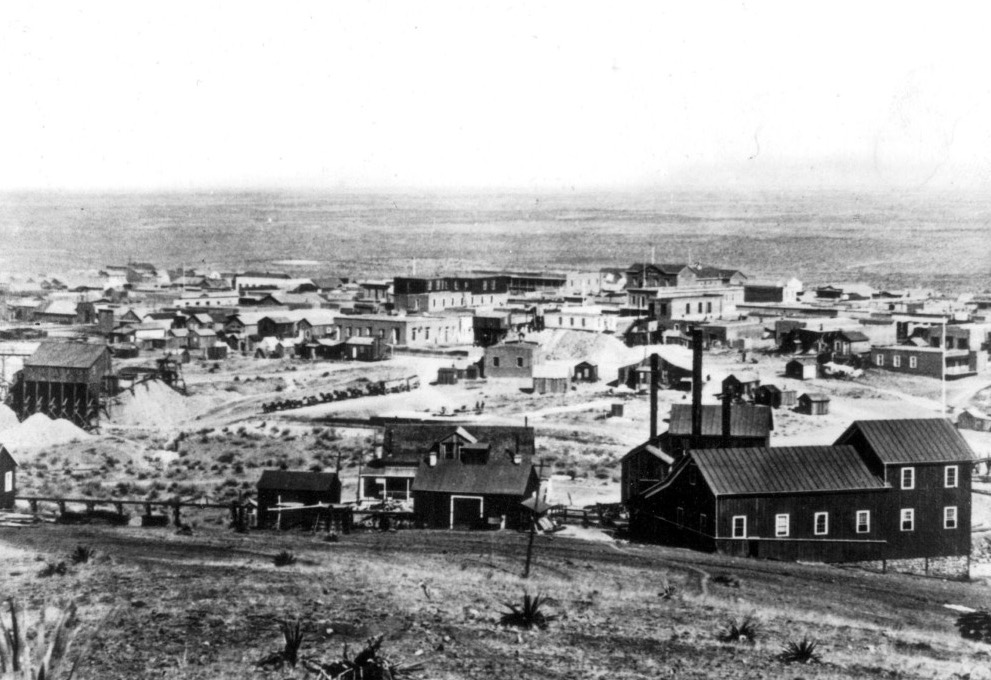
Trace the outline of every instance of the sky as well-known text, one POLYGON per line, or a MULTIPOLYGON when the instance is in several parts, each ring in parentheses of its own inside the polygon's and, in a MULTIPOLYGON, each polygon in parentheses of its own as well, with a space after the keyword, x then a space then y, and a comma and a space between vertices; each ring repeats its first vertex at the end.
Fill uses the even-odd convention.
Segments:
POLYGON ((11 3, 0 14, 0 189, 111 190, 296 187, 301 188, 583 189, 697 186, 757 188, 985 188, 991 185, 991 50, 981 5, 944 3, 637 2, 222 2, 11 3))

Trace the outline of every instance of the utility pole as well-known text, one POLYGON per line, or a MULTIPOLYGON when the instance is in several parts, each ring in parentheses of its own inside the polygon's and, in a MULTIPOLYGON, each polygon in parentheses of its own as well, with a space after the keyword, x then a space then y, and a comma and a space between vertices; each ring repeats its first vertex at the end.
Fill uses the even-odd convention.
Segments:
POLYGON ((947 359, 946 347, 947 335, 946 337, 947 323, 947 319, 944 319, 942 326, 942 336, 941 347, 942 351, 941 364, 941 391, 942 397, 941 401, 942 407, 942 417, 947 418, 947 399, 946 376, 946 357, 947 359))

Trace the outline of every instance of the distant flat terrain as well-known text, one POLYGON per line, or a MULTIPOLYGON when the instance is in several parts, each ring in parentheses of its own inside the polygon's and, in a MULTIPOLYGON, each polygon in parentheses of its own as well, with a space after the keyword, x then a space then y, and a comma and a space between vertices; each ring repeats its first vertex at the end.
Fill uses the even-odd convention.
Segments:
POLYGON ((797 276, 807 283, 859 280, 884 288, 931 287, 949 292, 991 289, 991 197, 967 194, 923 193, 858 194, 846 192, 743 193, 730 191, 529 194, 521 193, 446 194, 313 192, 120 194, 13 194, 0 197, 0 271, 53 272, 101 266, 133 259, 171 266, 207 266, 217 269, 276 267, 310 275, 330 273, 368 277, 494 267, 535 269, 622 266, 648 259, 655 245, 657 262, 694 260, 739 268, 753 277, 797 276))

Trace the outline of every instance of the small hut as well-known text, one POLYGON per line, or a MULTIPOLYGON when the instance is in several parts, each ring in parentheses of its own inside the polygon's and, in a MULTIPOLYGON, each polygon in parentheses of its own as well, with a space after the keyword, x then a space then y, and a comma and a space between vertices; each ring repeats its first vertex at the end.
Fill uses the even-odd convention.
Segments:
POLYGON ((598 364, 586 360, 576 364, 573 371, 574 379, 577 382, 598 382, 598 364))
POLYGON ((776 385, 761 385, 756 390, 754 399, 756 404, 770 406, 773 408, 780 408, 782 405, 782 392, 776 385))
POLYGON ((550 393, 554 394, 567 393, 570 386, 570 374, 567 366, 552 364, 545 364, 533 368, 533 389, 535 393, 542 394, 550 393))
POLYGON ((453 385, 458 383, 458 376, 459 372, 457 368, 453 366, 448 367, 440 367, 438 370, 437 384, 453 385))
POLYGON ((798 400, 798 408, 800 412, 812 415, 825 415, 829 413, 830 398, 824 394, 818 393, 803 393, 798 400))
POLYGON ((818 375, 818 360, 814 357, 803 357, 793 359, 786 364, 785 369, 785 374, 787 377, 801 380, 815 379, 818 375))
POLYGON ((16 494, 16 472, 17 464, 6 448, 0 445, 0 509, 8 509, 13 508, 16 494))
POLYGON ((341 483, 336 473, 302 471, 264 470, 257 484, 258 518, 259 526, 278 526, 282 528, 313 525, 319 515, 319 508, 308 506, 339 504, 341 496, 341 483), (295 504, 303 509, 289 510, 280 513, 272 511, 280 504, 284 508, 295 504))

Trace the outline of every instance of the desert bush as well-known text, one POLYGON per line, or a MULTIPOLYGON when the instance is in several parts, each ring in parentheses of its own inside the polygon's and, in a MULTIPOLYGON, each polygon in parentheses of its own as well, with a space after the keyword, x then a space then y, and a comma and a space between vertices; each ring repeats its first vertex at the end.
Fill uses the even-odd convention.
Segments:
POLYGON ((798 641, 791 640, 786 643, 778 658, 785 663, 818 663, 822 660, 818 652, 819 642, 818 640, 805 637, 798 641))
POLYGON ((507 602, 503 605, 510 610, 501 615, 499 623, 504 626, 514 626, 529 629, 536 627, 544 630, 556 616, 547 614, 543 611, 546 598, 538 594, 532 597, 525 592, 521 606, 507 602))
POLYGON ((96 552, 94 548, 82 545, 78 545, 70 554, 70 558, 73 564, 81 564, 86 563, 95 556, 96 552))
POLYGON ((274 565, 277 567, 289 566, 294 564, 298 561, 296 557, 291 551, 283 550, 274 556, 273 561, 274 565))
POLYGON ((68 567, 64 561, 57 562, 59 563, 49 562, 39 571, 39 577, 44 578, 65 575, 68 571, 68 567))
POLYGON ((985 642, 991 642, 991 612, 981 610, 973 612, 968 612, 960 615, 957 619, 955 624, 962 637, 973 640, 985 642))
POLYGON ((749 614, 740 619, 730 619, 724 629, 719 632, 717 636, 720 641, 726 643, 745 643, 754 644, 760 635, 761 623, 759 619, 753 614, 749 614))

